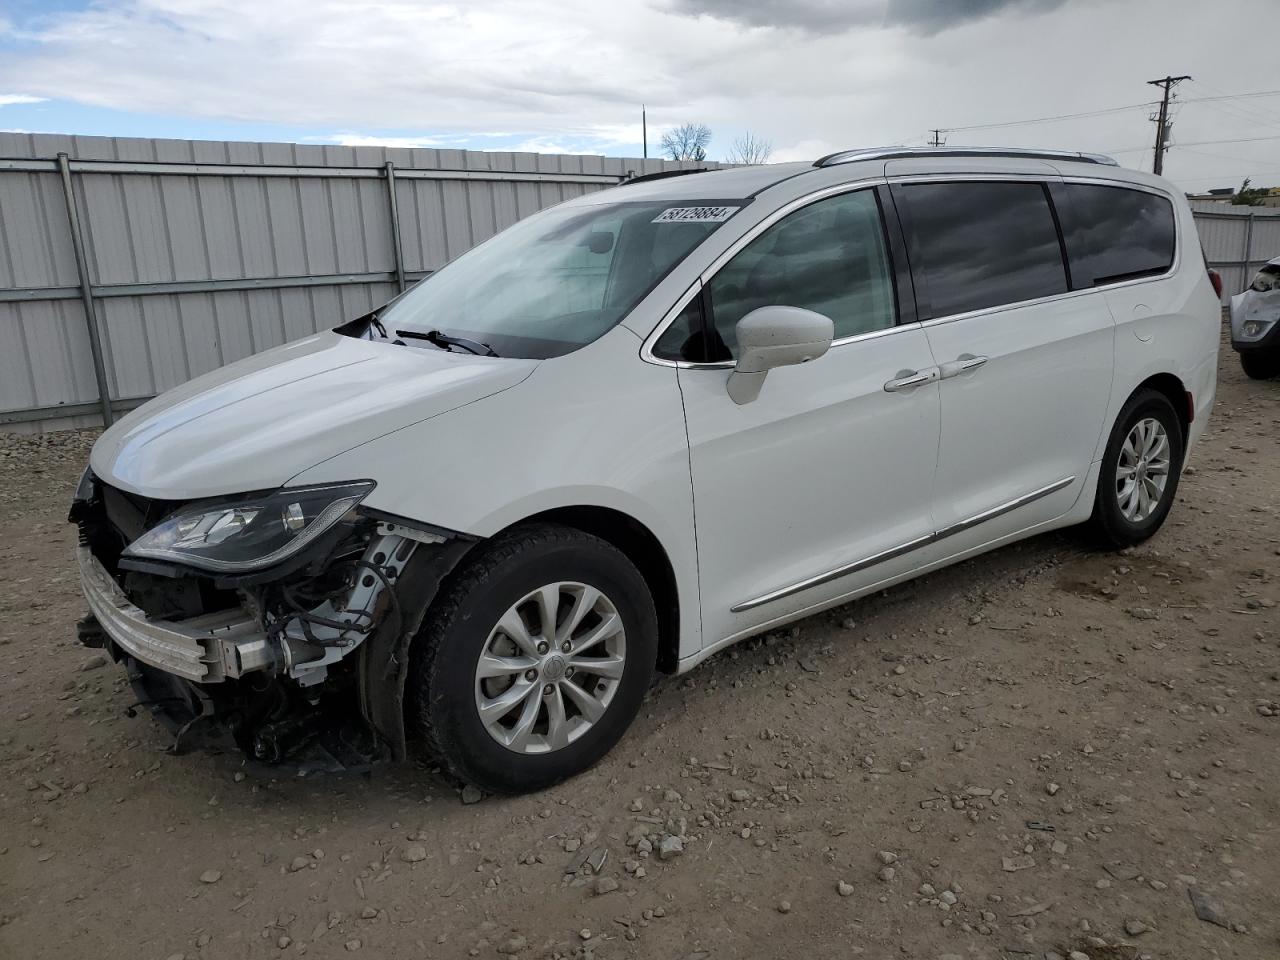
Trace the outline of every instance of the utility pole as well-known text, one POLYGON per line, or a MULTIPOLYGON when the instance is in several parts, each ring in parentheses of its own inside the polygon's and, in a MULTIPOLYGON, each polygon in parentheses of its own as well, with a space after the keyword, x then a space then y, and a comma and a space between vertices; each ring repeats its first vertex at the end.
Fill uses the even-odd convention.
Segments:
POLYGON ((643 158, 647 159, 647 116, 645 106, 646 105, 642 104, 642 127, 643 149, 643 158))
POLYGON ((930 146, 938 147, 939 146, 945 145, 945 140, 941 137, 945 130, 939 129, 932 129, 933 138, 929 143, 930 146))
POLYGON ((1170 76, 1156 80, 1148 81, 1149 85, 1161 87, 1163 92, 1158 118, 1153 118, 1157 124, 1156 136, 1154 150, 1153 172, 1158 175, 1162 174, 1163 162, 1163 157, 1168 148, 1168 132, 1169 128, 1168 109, 1172 89, 1179 83, 1193 78, 1187 75, 1174 77, 1170 76))

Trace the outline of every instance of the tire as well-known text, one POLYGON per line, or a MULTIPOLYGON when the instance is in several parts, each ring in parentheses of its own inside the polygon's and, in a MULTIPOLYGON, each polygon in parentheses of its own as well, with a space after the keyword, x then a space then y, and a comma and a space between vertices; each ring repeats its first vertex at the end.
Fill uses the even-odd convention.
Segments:
POLYGON ((1181 422, 1167 397, 1153 390, 1145 389, 1136 392, 1121 410, 1104 452, 1091 523, 1093 531, 1103 545, 1112 548, 1132 546, 1149 538, 1163 525, 1175 498, 1183 464, 1184 442, 1181 422), (1152 493, 1162 475, 1165 481, 1157 497, 1152 493), (1142 476, 1149 476, 1150 483, 1141 483, 1142 476), (1153 438, 1151 448, 1146 447, 1147 438, 1153 438), (1159 469, 1162 459, 1165 464, 1163 474, 1159 469), (1134 435, 1140 424, 1143 431, 1134 435))
POLYGON ((443 586, 413 646, 407 694, 411 728, 420 732, 428 751, 458 778, 491 793, 520 793, 545 788, 591 767, 621 739, 640 707, 654 672, 658 642, 657 615, 646 582, 628 558, 606 541, 570 528, 542 523, 516 528, 484 544, 443 586), (544 640, 542 597, 556 609, 557 634, 553 643, 544 640), (587 648, 582 642, 597 633, 603 637, 587 648), (562 648, 566 638, 577 647, 568 653, 562 648), (489 676, 479 676, 482 654, 489 676), (482 719, 482 703, 490 713, 482 719))
POLYGON ((1280 376, 1280 349, 1274 350, 1267 349, 1240 353, 1240 359, 1243 370, 1250 379, 1265 380, 1280 376))

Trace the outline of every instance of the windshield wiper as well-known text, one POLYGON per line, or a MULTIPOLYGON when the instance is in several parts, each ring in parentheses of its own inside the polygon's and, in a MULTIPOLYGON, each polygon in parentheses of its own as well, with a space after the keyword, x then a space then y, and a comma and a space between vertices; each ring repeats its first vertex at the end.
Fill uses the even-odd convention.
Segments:
POLYGON ((496 357, 500 355, 488 344, 466 338, 450 336, 438 330, 432 330, 425 333, 406 330, 396 330, 396 336, 412 339, 424 340, 442 349, 448 350, 452 347, 457 346, 475 355, 496 357))

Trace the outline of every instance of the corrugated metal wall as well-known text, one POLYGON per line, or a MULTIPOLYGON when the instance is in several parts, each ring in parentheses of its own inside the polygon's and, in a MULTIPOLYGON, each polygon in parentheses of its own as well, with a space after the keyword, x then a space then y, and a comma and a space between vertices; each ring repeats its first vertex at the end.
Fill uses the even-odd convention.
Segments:
POLYGON ((0 427, 46 429, 100 422, 94 367, 58 154, 66 154, 113 406, 121 409, 233 360, 350 319, 393 297, 402 277, 410 283, 526 215, 555 203, 614 185, 628 176, 692 165, 658 160, 444 150, 74 137, 0 133, 0 427))
MULTIPOLYGON (((51 429, 100 423, 98 390, 59 154, 67 154, 66 181, 71 183, 112 406, 122 410, 205 371, 359 315, 395 295, 402 281, 412 282, 524 216, 565 199, 607 188, 628 176, 689 165, 656 160, 422 149, 76 137, 0 133, 0 429, 51 429)), ((1280 255, 1280 211, 1197 202, 1197 223, 1207 258, 1224 275, 1227 295, 1241 291, 1259 262, 1280 255)))
POLYGON ((1191 201, 1203 249, 1210 265, 1223 276, 1225 300, 1244 289, 1250 282, 1259 265, 1280 255, 1280 209, 1236 206, 1208 201, 1191 201))

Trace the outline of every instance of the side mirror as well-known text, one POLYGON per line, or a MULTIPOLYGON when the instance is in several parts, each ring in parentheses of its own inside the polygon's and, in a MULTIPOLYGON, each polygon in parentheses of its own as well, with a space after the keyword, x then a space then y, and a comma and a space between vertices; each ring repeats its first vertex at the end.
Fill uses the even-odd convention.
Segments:
POLYGON ((740 319, 736 327, 738 357, 734 371, 728 379, 727 388, 730 398, 740 406, 757 398, 767 373, 771 368, 804 363, 822 356, 830 347, 834 334, 832 319, 812 311, 792 306, 766 306, 755 309, 740 319))

